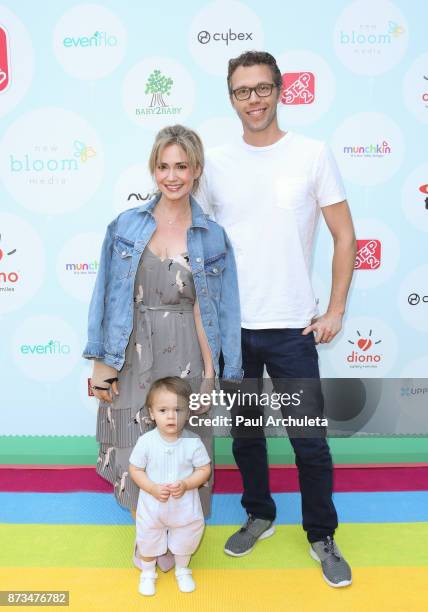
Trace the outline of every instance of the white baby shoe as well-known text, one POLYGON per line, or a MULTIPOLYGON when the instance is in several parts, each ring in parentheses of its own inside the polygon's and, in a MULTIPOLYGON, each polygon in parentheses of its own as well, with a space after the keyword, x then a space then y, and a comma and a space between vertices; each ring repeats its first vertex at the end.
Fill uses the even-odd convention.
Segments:
POLYGON ((143 570, 141 573, 139 585, 139 593, 146 596, 150 596, 155 594, 156 590, 155 586, 155 582, 157 578, 157 573, 153 570, 143 570))
POLYGON ((196 587, 194 581, 192 577, 192 570, 188 568, 175 568, 175 574, 176 578, 179 589, 182 592, 188 593, 194 591, 196 587))

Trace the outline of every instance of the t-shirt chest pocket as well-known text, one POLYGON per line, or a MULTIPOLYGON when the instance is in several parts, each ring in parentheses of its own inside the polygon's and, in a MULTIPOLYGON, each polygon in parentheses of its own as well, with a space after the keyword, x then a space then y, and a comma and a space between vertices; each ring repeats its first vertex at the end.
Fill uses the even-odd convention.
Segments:
POLYGON ((280 208, 287 210, 294 210, 306 204, 309 197, 309 184, 307 178, 302 176, 303 177, 281 177, 276 180, 275 184, 274 195, 275 205, 280 208))
POLYGON ((128 240, 118 237, 116 237, 113 244, 112 263, 112 274, 115 278, 120 279, 126 278, 129 275, 131 267, 134 244, 128 240))

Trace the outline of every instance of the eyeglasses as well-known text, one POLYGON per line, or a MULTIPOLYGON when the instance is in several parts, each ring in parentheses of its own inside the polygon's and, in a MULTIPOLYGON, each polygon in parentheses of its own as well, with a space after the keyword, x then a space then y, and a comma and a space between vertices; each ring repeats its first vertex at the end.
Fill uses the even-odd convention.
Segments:
POLYGON ((260 83, 253 87, 241 87, 231 91, 238 101, 242 101, 246 100, 250 98, 254 90, 258 97, 267 97, 271 95, 273 89, 277 85, 270 83, 260 83))

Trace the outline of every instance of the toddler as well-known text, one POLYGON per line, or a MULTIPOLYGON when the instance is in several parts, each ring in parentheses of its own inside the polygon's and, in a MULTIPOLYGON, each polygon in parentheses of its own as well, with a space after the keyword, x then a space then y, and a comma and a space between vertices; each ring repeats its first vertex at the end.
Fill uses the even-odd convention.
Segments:
POLYGON ((204 529, 204 519, 198 490, 209 478, 211 473, 210 458, 199 436, 184 428, 189 416, 189 397, 192 389, 185 380, 178 377, 167 377, 155 381, 148 392, 146 403, 151 418, 157 426, 139 438, 130 457, 129 474, 140 489, 136 515, 136 536, 139 564, 142 569, 138 591, 143 595, 155 595, 156 558, 163 555, 169 549, 175 556, 175 574, 179 590, 183 592, 192 592, 195 588, 192 572, 188 567, 191 556, 199 545, 204 529))

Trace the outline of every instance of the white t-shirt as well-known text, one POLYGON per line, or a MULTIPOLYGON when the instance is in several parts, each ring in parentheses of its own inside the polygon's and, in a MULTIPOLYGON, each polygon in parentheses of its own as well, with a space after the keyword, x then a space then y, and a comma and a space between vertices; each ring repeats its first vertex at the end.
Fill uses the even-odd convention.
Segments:
POLYGON ((190 476, 195 468, 210 464, 210 458, 203 443, 198 435, 188 430, 184 429, 178 439, 173 442, 166 441, 156 428, 140 436, 131 454, 129 461, 134 466, 144 469, 151 481, 160 484, 170 484, 190 476))
POLYGON ((248 145, 242 138, 228 145, 209 150, 199 192, 196 197, 201 206, 224 227, 232 243, 237 265, 242 321, 242 327, 252 329, 283 328, 299 328, 307 326, 317 313, 316 303, 310 280, 310 267, 314 232, 321 207, 344 201, 346 195, 336 163, 328 147, 324 143, 289 131, 273 145, 262 147, 248 145))

